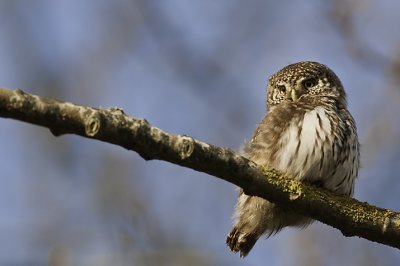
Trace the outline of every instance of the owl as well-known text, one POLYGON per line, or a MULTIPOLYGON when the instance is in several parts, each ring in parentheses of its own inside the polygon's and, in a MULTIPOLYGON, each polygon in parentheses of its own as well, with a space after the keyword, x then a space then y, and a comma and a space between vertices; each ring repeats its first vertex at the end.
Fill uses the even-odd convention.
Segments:
MULTIPOLYGON (((354 190, 354 183, 359 167, 359 144, 354 120, 347 108, 346 95, 343 87, 339 79, 334 72, 324 65, 316 62, 301 62, 288 65, 269 78, 267 90, 267 114, 258 126, 250 141, 244 145, 242 155, 253 161, 269 169, 275 169, 285 173, 292 178, 315 184, 336 193, 351 196, 354 190)), ((287 226, 306 227, 313 220, 277 204, 273 203, 259 197, 246 195, 242 189, 239 194, 234 216, 235 223, 227 238, 226 243, 233 252, 240 252, 241 257, 246 256, 261 236, 271 236, 287 226)))

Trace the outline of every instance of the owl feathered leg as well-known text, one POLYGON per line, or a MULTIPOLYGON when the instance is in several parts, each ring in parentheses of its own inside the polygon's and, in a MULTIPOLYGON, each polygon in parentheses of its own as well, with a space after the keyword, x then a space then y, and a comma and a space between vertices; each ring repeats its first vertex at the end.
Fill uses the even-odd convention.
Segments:
POLYGON ((258 239, 266 232, 269 236, 275 231, 279 231, 280 226, 275 224, 271 216, 273 212, 274 204, 271 203, 259 197, 247 196, 241 191, 239 195, 235 216, 236 223, 230 232, 227 237, 226 242, 230 249, 234 252, 240 252, 240 257, 245 257, 253 247, 258 239))
POLYGON ((226 243, 233 252, 240 252, 240 257, 245 257, 251 250, 257 241, 262 235, 266 235, 268 237, 280 231, 283 227, 290 226, 294 226, 305 227, 313 221, 310 218, 302 216, 281 206, 277 206, 277 205, 259 197, 245 195, 241 190, 239 196, 235 216, 236 222, 226 239, 226 243))

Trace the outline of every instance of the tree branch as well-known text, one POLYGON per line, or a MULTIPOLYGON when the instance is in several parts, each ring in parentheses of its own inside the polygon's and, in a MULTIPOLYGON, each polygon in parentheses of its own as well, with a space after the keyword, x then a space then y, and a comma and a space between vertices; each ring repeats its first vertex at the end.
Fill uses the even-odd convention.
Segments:
POLYGON ((118 145, 127 149, 135 151, 146 160, 158 159, 163 160, 209 174, 234 184, 243 188, 246 194, 262 197, 270 201, 284 205, 302 214, 313 218, 338 229, 346 236, 358 236, 393 247, 400 248, 400 213, 380 208, 343 196, 335 194, 317 187, 290 179, 273 170, 264 169, 229 149, 222 148, 196 140, 188 136, 170 134, 152 126, 144 119, 128 117, 121 109, 113 108, 107 110, 81 106, 32 95, 19 90, 14 91, 0 88, 0 117, 11 118, 46 127, 56 136, 67 134, 74 134, 118 145))

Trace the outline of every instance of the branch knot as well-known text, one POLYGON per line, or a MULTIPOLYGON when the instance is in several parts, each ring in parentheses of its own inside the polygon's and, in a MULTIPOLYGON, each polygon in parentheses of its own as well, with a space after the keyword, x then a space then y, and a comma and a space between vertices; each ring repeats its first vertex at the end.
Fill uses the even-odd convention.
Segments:
POLYGON ((179 151, 179 155, 182 160, 187 158, 190 157, 194 150, 194 139, 188 136, 182 136, 181 139, 182 140, 178 142, 179 151))
POLYGON ((100 130, 101 124, 100 116, 99 116, 98 112, 92 112, 87 118, 85 121, 85 131, 86 135, 90 137, 94 137, 98 132, 100 130))

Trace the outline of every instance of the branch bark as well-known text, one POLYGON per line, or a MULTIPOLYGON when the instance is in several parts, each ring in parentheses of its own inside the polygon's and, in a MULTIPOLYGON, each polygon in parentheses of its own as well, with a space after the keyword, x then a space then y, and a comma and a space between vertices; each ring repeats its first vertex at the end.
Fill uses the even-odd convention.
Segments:
POLYGON ((314 186, 293 180, 274 170, 264 169, 229 149, 219 147, 196 140, 189 136, 170 134, 150 125, 146 120, 127 116, 121 109, 113 108, 107 110, 75 105, 71 103, 58 101, 29 94, 19 90, 0 89, 0 117, 11 118, 49 128, 54 135, 73 134, 114 144, 136 152, 146 160, 163 160, 209 174, 234 184, 244 189, 246 194, 262 197, 270 201, 284 205, 302 214, 313 218, 340 230, 346 236, 357 236, 400 249, 400 214, 391 210, 379 208, 344 196, 338 195, 314 186))

